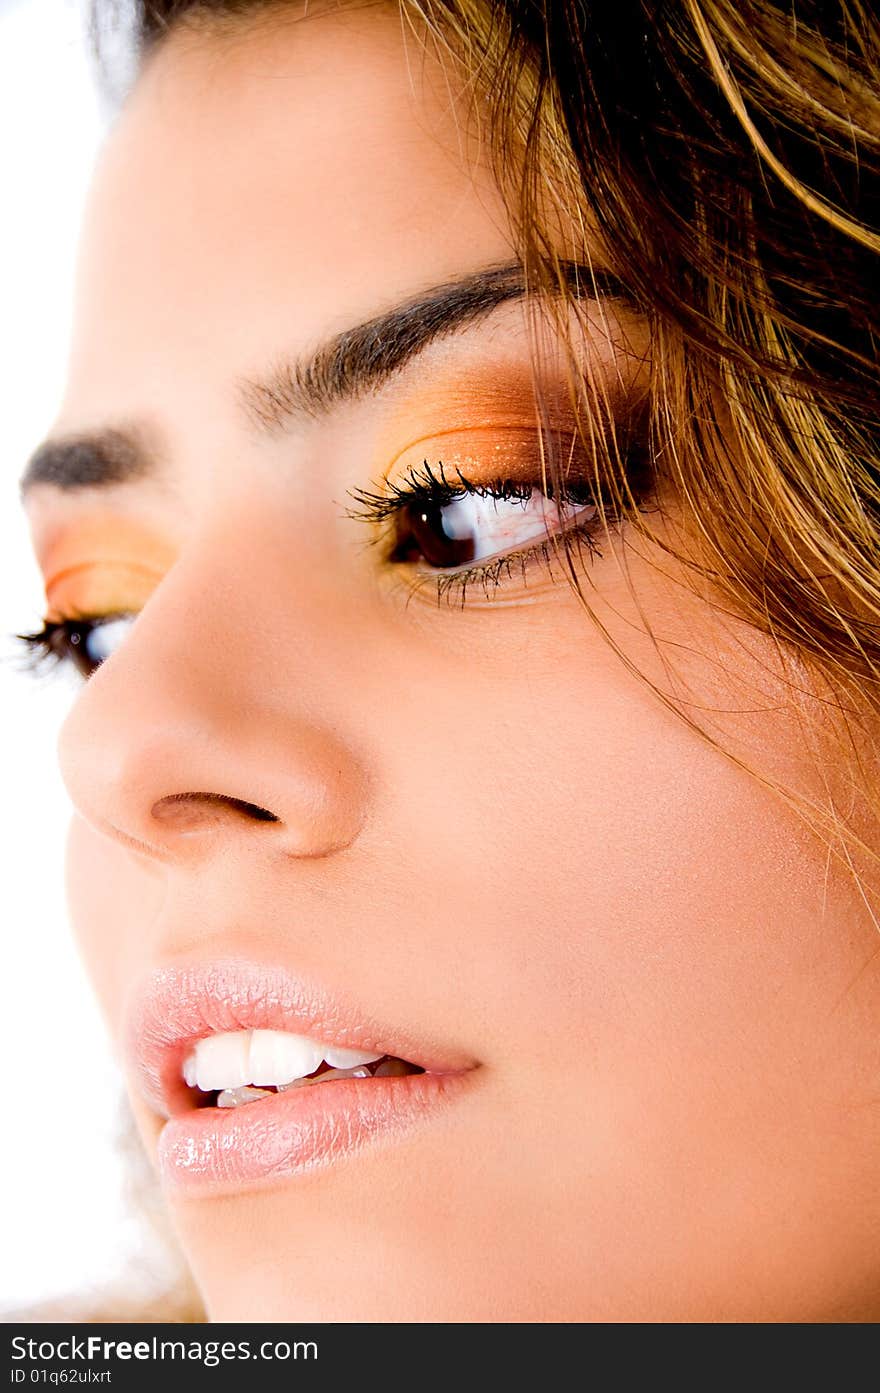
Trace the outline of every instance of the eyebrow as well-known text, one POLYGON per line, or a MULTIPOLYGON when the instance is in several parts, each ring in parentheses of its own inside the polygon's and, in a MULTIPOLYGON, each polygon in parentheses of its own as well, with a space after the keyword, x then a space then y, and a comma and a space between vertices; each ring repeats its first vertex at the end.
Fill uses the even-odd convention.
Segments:
MULTIPOLYGON (((516 262, 483 269, 431 289, 332 337, 304 358, 276 364, 262 379, 239 378, 237 388, 245 418, 261 433, 276 434, 295 420, 318 420, 343 403, 356 400, 381 387, 433 342, 471 327, 505 303, 523 298, 527 289, 522 264, 516 262)), ((117 426, 47 440, 32 453, 18 485, 22 501, 36 485, 46 484, 64 491, 122 484, 150 476, 157 462, 140 429, 117 426)), ((568 261, 561 266, 569 290, 579 299, 619 298, 632 305, 632 298, 617 278, 598 268, 568 261)))

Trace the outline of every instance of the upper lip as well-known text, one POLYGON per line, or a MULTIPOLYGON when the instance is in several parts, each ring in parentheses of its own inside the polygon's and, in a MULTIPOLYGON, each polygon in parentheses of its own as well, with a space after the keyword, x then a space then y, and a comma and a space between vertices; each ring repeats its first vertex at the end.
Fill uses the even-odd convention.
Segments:
POLYGON ((367 1012, 313 984, 302 981, 285 968, 237 958, 159 968, 143 981, 129 1005, 126 1021, 125 1053, 142 1095, 154 1111, 169 1118, 189 1109, 191 1096, 182 1077, 182 1063, 197 1041, 212 1033, 250 1029, 275 1029, 305 1035, 329 1045, 397 1056, 432 1073, 461 1072, 476 1066, 474 1058, 435 1042, 414 1039, 406 1030, 387 1027, 367 1012))

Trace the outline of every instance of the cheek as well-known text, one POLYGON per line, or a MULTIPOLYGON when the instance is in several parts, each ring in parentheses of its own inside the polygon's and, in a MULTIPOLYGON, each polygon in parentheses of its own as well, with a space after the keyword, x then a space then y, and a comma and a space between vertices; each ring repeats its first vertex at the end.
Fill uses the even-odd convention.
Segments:
POLYGON ((66 888, 69 917, 81 953, 100 1004, 114 1037, 118 1040, 121 1023, 121 1009, 131 982, 140 976, 150 950, 150 929, 164 901, 165 883, 161 868, 151 867, 96 832, 79 814, 74 815, 69 826, 66 854, 66 888))
MULTIPOLYGON (((455 719, 442 759, 439 739, 406 742, 408 766, 392 782, 429 791, 430 819, 409 818, 405 859, 437 897, 400 936, 411 949, 413 976, 433 916, 435 949, 448 954, 456 1013, 462 1021, 481 1023, 469 1046, 502 1062, 517 1060, 517 1081, 542 1097, 573 1060, 630 1081, 645 1108, 669 1106, 662 1094, 705 1068, 707 1090, 720 1086, 727 1071, 748 1092, 748 1061, 767 1072, 816 1047, 815 1023, 875 947, 875 932, 856 889, 841 871, 828 867, 825 849, 786 805, 690 730, 595 643, 565 644, 544 655, 537 640, 520 674, 487 681, 468 718, 455 719), (662 1090, 649 1077, 648 1061, 667 1081, 662 1090)), ((732 728, 715 732, 761 763, 759 742, 732 728)), ((780 762, 791 758, 794 779, 795 736, 780 729, 772 739, 780 762)))

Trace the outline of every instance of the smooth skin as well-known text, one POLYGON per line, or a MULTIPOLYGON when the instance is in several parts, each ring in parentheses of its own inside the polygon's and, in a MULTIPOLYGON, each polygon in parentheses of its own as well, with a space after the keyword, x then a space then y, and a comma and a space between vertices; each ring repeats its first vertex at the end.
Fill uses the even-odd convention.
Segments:
MULTIPOLYGON (((492 478, 492 447, 528 421, 529 335, 518 303, 435 345, 376 393, 267 434, 243 410, 240 381, 439 284, 514 259, 508 216, 455 75, 390 6, 270 16, 210 32, 175 32, 141 74, 100 160, 86 218, 68 387, 52 436, 136 426, 157 461, 151 474, 106 488, 34 487, 26 505, 52 603, 141 609, 116 651, 81 688, 61 733, 60 762, 74 805, 68 861, 71 916, 113 1035, 121 1044, 127 1001, 154 969, 236 955, 301 973, 379 1017, 478 1060, 471 1088, 428 1124, 310 1175, 223 1197, 170 1198, 172 1216, 213 1320, 868 1320, 880 1314, 877 908, 781 799, 688 729, 612 651, 559 572, 514 573, 491 600, 446 604, 367 543, 370 527, 345 515, 349 491, 395 475, 404 448, 442 458, 444 432, 473 424, 492 478), (272 824, 206 798, 161 802, 184 793, 230 795, 272 811, 272 824)), ((823 785, 769 641, 682 587, 670 559, 623 529, 584 570, 584 592, 626 656, 667 689, 671 681, 643 625, 650 620, 718 740, 812 797, 823 785)), ((644 328, 612 303, 591 315, 588 371, 618 385, 636 379, 644 328)), ((133 1089, 134 1115, 151 1153, 162 1124, 133 1089)))

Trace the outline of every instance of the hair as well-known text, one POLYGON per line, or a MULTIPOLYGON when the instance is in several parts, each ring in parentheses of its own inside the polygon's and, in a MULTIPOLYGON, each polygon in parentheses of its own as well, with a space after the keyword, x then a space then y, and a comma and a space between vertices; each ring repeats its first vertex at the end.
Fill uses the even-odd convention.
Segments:
MULTIPOLYGON (((870 813, 866 840, 831 795, 814 803, 728 750, 723 752, 780 795, 818 831, 861 887, 852 854, 880 863, 875 739, 880 705, 880 406, 878 268, 880 245, 880 21, 862 0, 487 0, 398 0, 402 18, 459 67, 510 208, 526 283, 535 304, 554 317, 570 344, 573 390, 577 397, 577 330, 596 247, 607 270, 625 286, 648 325, 647 386, 639 422, 644 455, 681 510, 687 547, 663 543, 688 583, 723 613, 742 618, 770 639, 796 708, 802 695, 820 710, 819 721, 870 813)), ((143 61, 179 26, 251 23, 256 12, 284 9, 283 0, 135 0, 128 10, 136 52, 143 61)), ((636 530, 644 528, 628 433, 598 443, 595 412, 580 413, 583 441, 605 496, 636 530)), ((683 701, 651 682, 658 696, 713 746, 722 747, 683 701)), ((112 0, 97 0, 93 25, 100 47, 114 31, 112 0)), ((576 567, 566 572, 592 614, 576 567)), ((560 463, 550 449, 546 468, 558 484, 560 463)))

